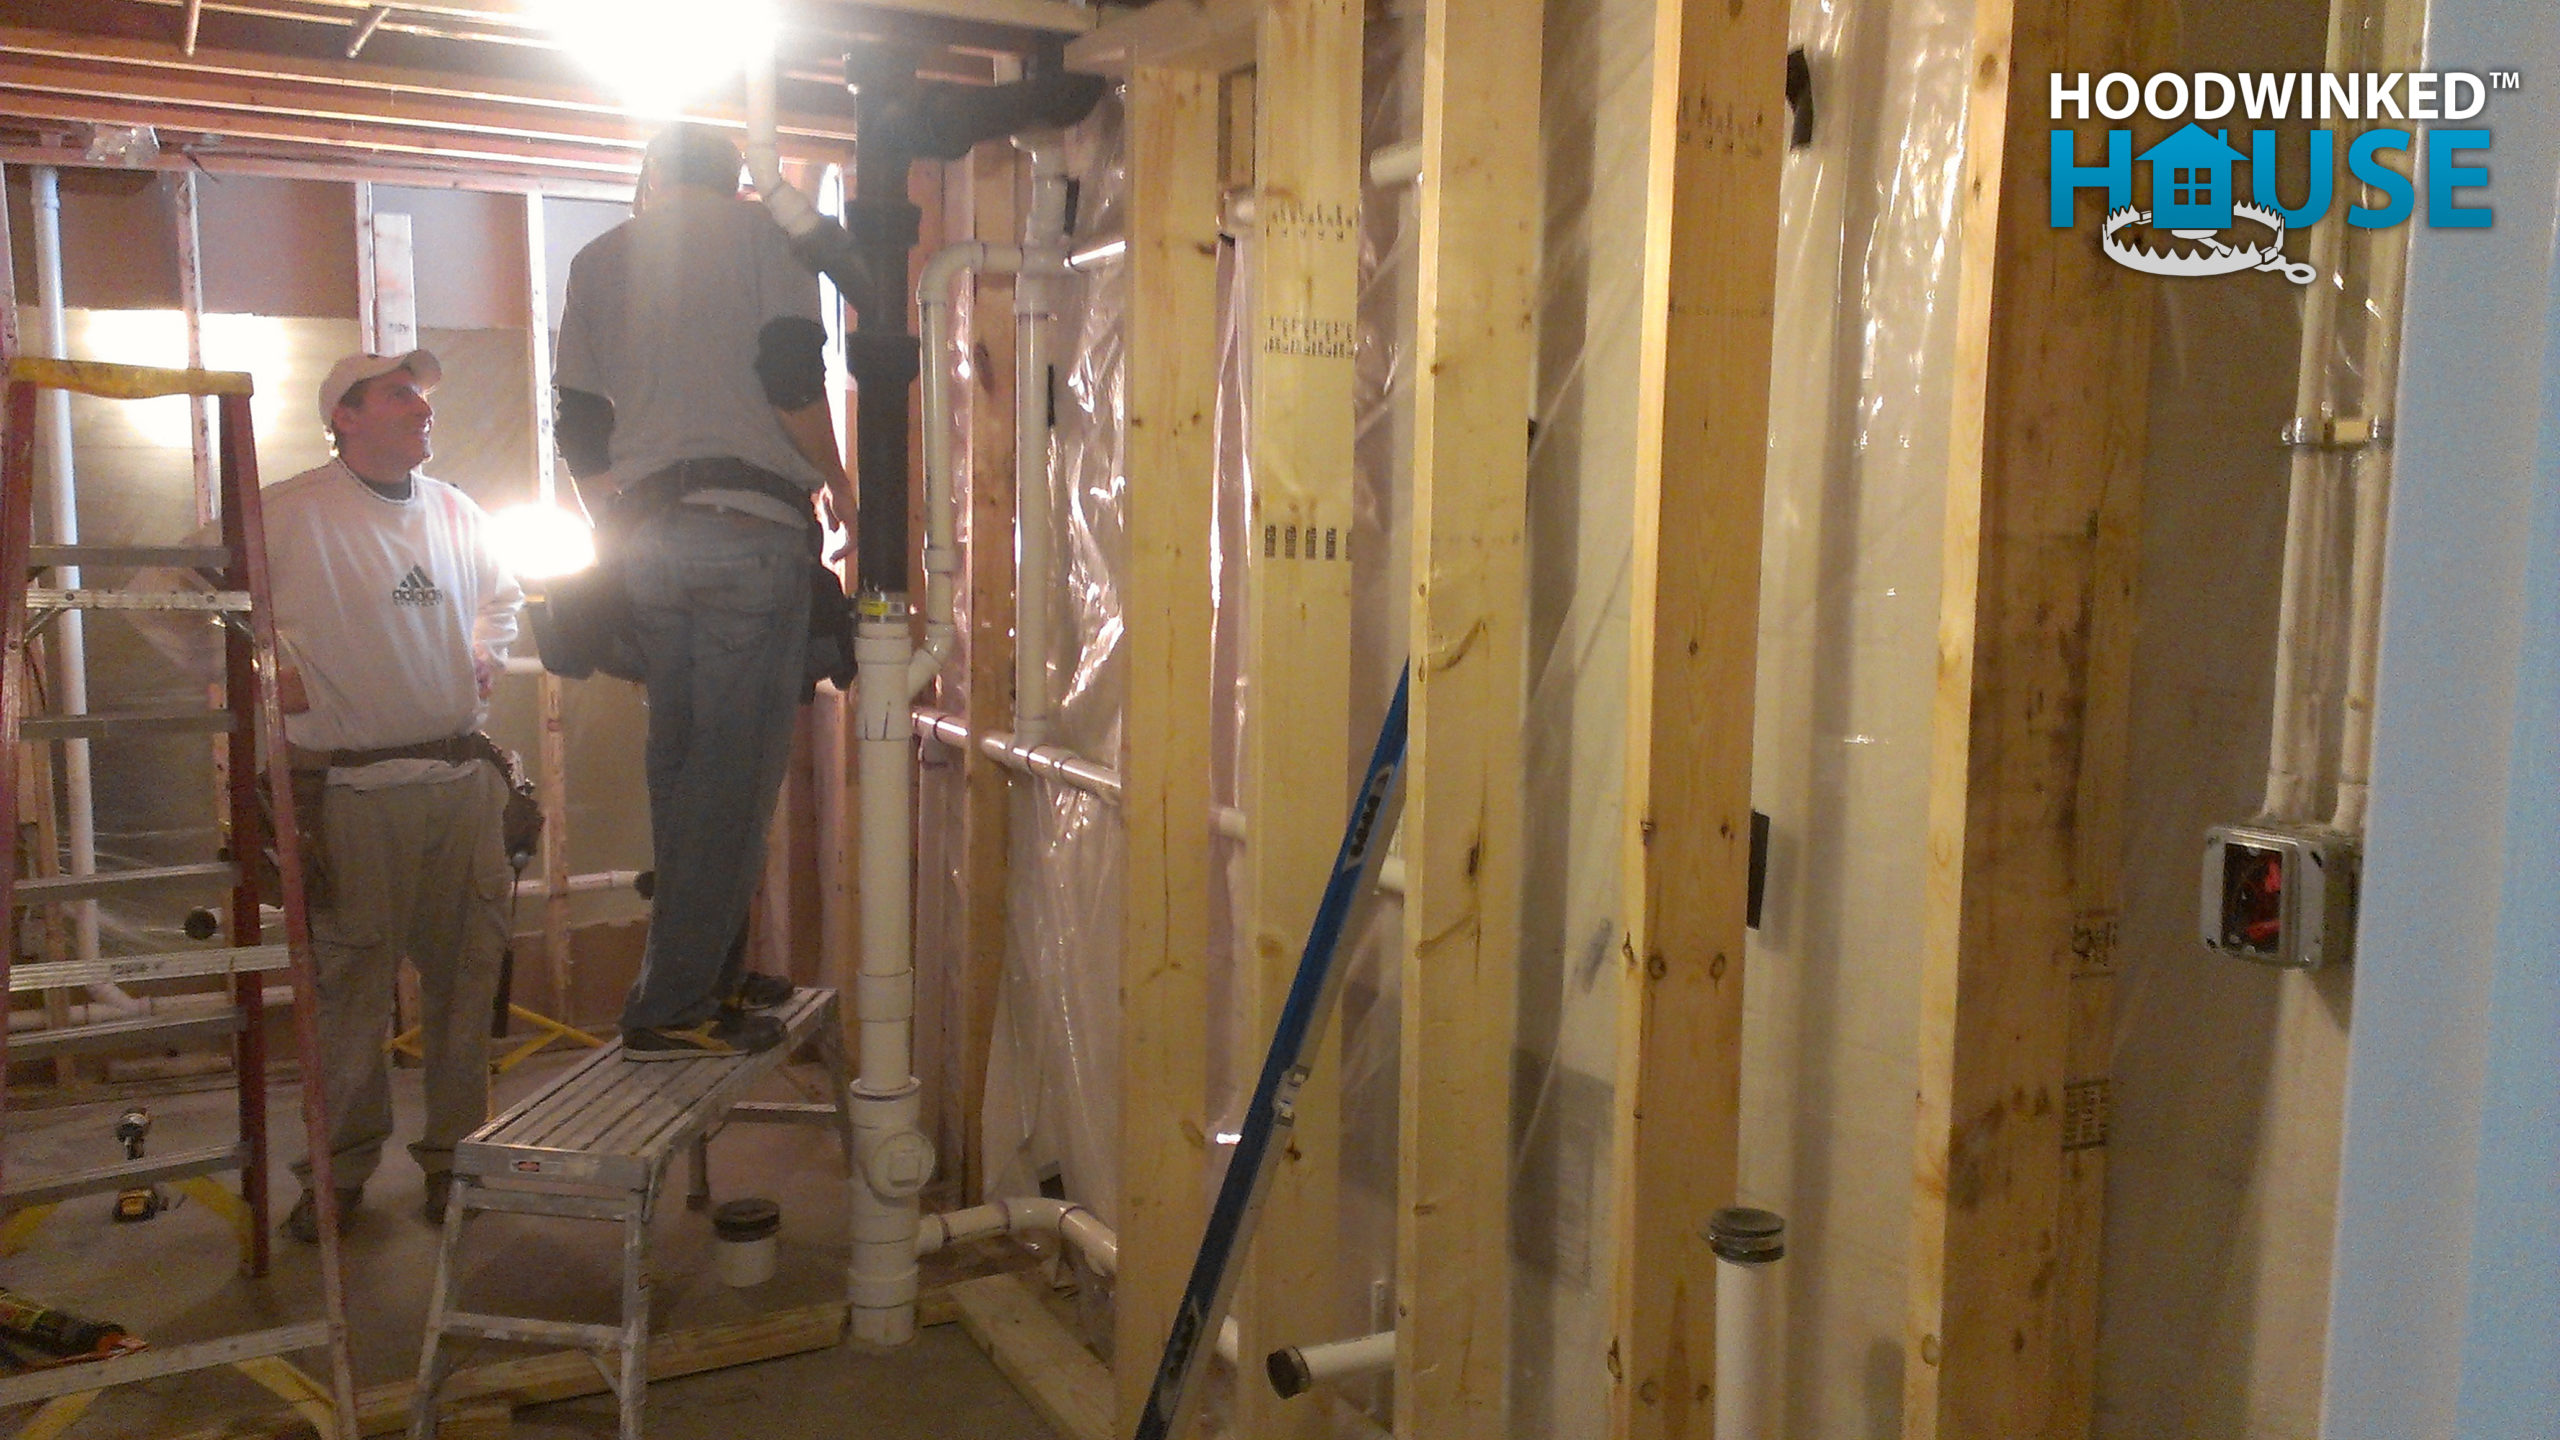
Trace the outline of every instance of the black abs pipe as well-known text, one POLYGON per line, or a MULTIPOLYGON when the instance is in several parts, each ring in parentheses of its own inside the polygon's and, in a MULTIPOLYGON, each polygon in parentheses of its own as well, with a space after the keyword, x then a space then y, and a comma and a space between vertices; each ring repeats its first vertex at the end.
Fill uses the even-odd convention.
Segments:
POLYGON ((909 397, 920 372, 920 343, 911 326, 907 264, 920 236, 921 211, 906 198, 910 168, 917 159, 958 160, 981 142, 1036 128, 1064 127, 1081 119, 1100 98, 1106 82, 1095 76, 1048 73, 1003 86, 977 87, 921 82, 911 74, 865 73, 848 57, 848 82, 856 92, 855 191, 843 226, 827 223, 801 241, 802 256, 836 283, 857 311, 857 326, 847 340, 847 362, 857 388, 856 490, 858 503, 857 582, 860 593, 889 597, 907 593, 909 560, 909 397))

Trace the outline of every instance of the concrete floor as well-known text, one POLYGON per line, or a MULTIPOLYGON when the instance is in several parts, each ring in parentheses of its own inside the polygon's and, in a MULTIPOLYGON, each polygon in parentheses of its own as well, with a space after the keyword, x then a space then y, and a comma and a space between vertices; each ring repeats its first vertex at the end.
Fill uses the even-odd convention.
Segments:
MULTIPOLYGON (((651 1440, 847 1434, 855 1421, 866 1440, 983 1436, 983 1440, 1053 1440, 1054 1434, 956 1325, 936 1326, 896 1353, 864 1353, 852 1345, 652 1384, 646 1417, 651 1440)), ((172 1343, 316 1314, 317 1251, 278 1236, 269 1279, 244 1280, 228 1225, 192 1201, 145 1224, 114 1225, 105 1195, 65 1203, 18 1254, 0 1260, 0 1285, 72 1311, 118 1322, 147 1339, 172 1343)), ((709 1223, 682 1205, 683 1167, 670 1177, 656 1228, 653 1333, 739 1321, 770 1310, 841 1299, 844 1268, 843 1172, 832 1135, 795 1126, 738 1126, 713 1143, 713 1201, 758 1194, 781 1202, 784 1219, 777 1277, 749 1291, 726 1288, 711 1271, 709 1223)), ((344 1240, 357 1385, 413 1377, 438 1236, 420 1217, 420 1175, 395 1141, 344 1240)), ((619 1245, 615 1227, 583 1221, 492 1215, 475 1220, 464 1248, 463 1302, 475 1308, 605 1323, 618 1321, 619 1245)), ((10 1112, 7 1122, 8 1170, 16 1177, 112 1163, 112 1126, 129 1102, 151 1110, 155 1152, 225 1142, 234 1128, 232 1092, 216 1090, 10 1112)), ((164 1436, 275 1407, 276 1401, 227 1370, 110 1390, 72 1432, 75 1437, 164 1436)), ((516 1412, 514 1433, 528 1440, 593 1440, 615 1434, 615 1402, 605 1394, 516 1412)), ((276 1218, 297 1192, 285 1162, 301 1152, 298 1095, 289 1084, 273 1090, 276 1218)), ((986 1249, 926 1273, 925 1284, 1024 1262, 1011 1250, 986 1249)), ((571 1060, 535 1060, 498 1079, 495 1103, 503 1107, 571 1060)), ((402 1138, 417 1133, 419 1071, 394 1073, 402 1138)), ((459 1366, 535 1353, 523 1347, 464 1342, 459 1366)), ((799 1098, 786 1074, 768 1098, 799 1098)))

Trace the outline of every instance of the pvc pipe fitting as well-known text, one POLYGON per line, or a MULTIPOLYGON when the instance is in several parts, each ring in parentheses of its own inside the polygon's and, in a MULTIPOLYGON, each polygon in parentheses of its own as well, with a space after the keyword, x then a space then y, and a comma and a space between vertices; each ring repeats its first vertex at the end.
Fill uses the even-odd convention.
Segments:
POLYGON ((1290 1399, 1325 1381, 1386 1370, 1394 1365, 1396 1333, 1391 1330, 1357 1338, 1275 1350, 1266 1357, 1266 1374, 1276 1394, 1290 1399))
POLYGON ((1782 1387, 1778 1364, 1783 1295, 1779 1263, 1785 1255, 1785 1222, 1777 1213, 1745 1207, 1726 1207, 1713 1214, 1705 1233, 1716 1256, 1716 1334, 1714 1432, 1719 1440, 1773 1440, 1778 1434, 1782 1387))
POLYGON ((749 1288, 771 1279, 777 1270, 780 1217, 779 1205, 768 1199, 750 1198, 726 1202, 713 1212, 715 1270, 724 1284, 736 1288, 749 1288))
POLYGON ((999 1234, 1041 1234, 1057 1236, 1076 1249, 1096 1275, 1116 1275, 1118 1252, 1117 1235, 1092 1212, 1071 1202, 1045 1197, 1005 1197, 975 1207, 923 1218, 916 1236, 916 1250, 919 1255, 932 1253, 954 1243, 999 1234))

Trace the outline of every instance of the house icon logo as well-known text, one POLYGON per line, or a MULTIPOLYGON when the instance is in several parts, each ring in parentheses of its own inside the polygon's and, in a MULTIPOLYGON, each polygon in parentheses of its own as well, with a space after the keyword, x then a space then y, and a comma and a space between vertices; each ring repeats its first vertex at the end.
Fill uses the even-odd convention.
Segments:
POLYGON ((2297 284, 2309 284, 2319 273, 2313 266, 2287 261, 2283 251, 2285 220, 2274 210, 2234 200, 2232 166, 2251 157, 2228 144, 2228 131, 2210 134, 2191 122, 2137 157, 2149 169, 2151 209, 2123 207, 2108 213, 2101 241, 2102 251, 2119 264, 2141 272, 2167 276, 2207 276, 2259 270, 2278 271, 2297 284), (2182 244, 2154 250, 2124 233, 2140 225, 2164 231, 2182 244), (2225 238, 2237 221, 2245 221, 2268 232, 2265 240, 2236 244, 2225 238))
POLYGON ((2211 136, 2192 122, 2136 158, 2152 170, 2152 225, 2175 232, 2193 230, 2211 234, 2231 228, 2233 217, 2231 174, 2233 164, 2247 157, 2227 143, 2227 131, 2211 136))

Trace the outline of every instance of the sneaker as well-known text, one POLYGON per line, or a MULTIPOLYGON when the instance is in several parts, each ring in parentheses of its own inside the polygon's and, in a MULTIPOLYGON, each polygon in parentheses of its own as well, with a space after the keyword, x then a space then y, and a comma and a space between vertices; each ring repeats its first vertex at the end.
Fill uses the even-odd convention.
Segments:
POLYGON ((769 1011, 783 1007, 796 995, 798 986, 785 977, 750 971, 745 973, 728 999, 726 1007, 749 1013, 769 1011))
POLYGON ((747 1015, 682 1027, 651 1027, 623 1031, 623 1058, 633 1062, 713 1058, 734 1058, 773 1049, 785 1039, 782 1025, 768 1017, 747 1015))
MULTIPOLYGON (((321 1238, 313 1191, 305 1189, 278 1228, 288 1237, 304 1244, 317 1244, 321 1238)), ((339 1231, 343 1235, 354 1217, 362 1197, 362 1188, 340 1189, 335 1192, 336 1214, 339 1231)))
POLYGON ((446 1170, 426 1173, 424 1177, 424 1198, 421 1209, 422 1218, 432 1226, 442 1226, 445 1220, 454 1181, 452 1171, 446 1170))

